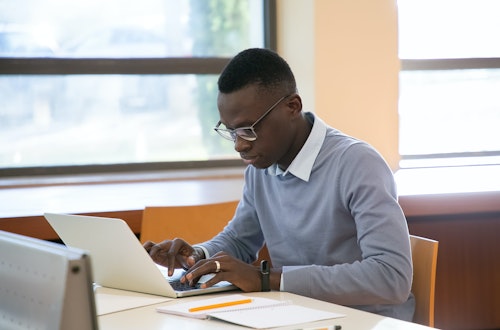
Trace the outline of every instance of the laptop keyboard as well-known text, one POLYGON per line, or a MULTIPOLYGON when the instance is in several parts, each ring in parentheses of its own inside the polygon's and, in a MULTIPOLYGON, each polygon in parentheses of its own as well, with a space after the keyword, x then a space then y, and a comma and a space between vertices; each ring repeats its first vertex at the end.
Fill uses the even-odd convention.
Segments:
POLYGON ((198 283, 194 286, 190 286, 188 283, 184 283, 180 282, 179 276, 175 276, 175 278, 169 278, 167 268, 157 265, 163 275, 169 282, 172 287, 175 291, 187 291, 191 290, 200 289, 200 283, 198 283))
POLYGON ((188 283, 181 283, 180 281, 176 280, 170 280, 169 282, 175 291, 187 291, 191 290, 198 289, 200 288, 200 284, 196 284, 194 287, 189 285, 188 283))

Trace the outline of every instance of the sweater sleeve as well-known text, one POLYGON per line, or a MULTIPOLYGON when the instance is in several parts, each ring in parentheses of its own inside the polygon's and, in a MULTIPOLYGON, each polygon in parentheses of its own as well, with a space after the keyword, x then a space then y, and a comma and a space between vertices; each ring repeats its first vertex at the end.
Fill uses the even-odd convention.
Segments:
POLYGON ((255 208, 253 197, 253 193, 249 193, 253 188, 253 182, 247 178, 250 167, 248 167, 245 174, 245 182, 243 196, 238 205, 233 218, 223 230, 212 239, 201 244, 200 245, 208 251, 210 256, 222 250, 223 251, 247 263, 251 263, 257 259, 258 253, 264 244, 264 239, 255 208))

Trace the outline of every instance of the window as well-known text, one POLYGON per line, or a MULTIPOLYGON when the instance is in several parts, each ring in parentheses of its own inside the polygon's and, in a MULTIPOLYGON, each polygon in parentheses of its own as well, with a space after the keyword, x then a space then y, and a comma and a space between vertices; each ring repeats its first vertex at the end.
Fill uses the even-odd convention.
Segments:
POLYGON ((400 153, 402 157, 401 167, 416 166, 456 165, 490 163, 500 163, 500 42, 500 21, 497 16, 500 11, 500 0, 398 0, 399 28, 399 54, 402 66, 400 77, 400 153))
POLYGON ((233 145, 220 138, 212 129, 219 119, 216 104, 216 79, 224 66, 237 52, 250 47, 274 47, 272 24, 273 1, 235 0, 118 0, 108 1, 22 0, 16 1, 0 0, 0 163, 0 173, 49 173, 70 167, 71 172, 122 166, 126 168, 168 168, 169 164, 187 166, 194 164, 237 160, 233 145))

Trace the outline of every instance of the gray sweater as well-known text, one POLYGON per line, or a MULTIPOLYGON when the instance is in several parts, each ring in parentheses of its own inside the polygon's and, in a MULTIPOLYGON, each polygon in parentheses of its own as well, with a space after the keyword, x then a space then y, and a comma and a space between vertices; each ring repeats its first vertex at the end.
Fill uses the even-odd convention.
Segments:
POLYGON ((306 113, 307 118, 314 123, 310 136, 288 169, 283 173, 275 166, 265 169, 257 169, 251 166, 246 169, 243 196, 233 218, 221 233, 202 245, 211 255, 221 250, 248 262, 254 261, 257 253, 265 242, 269 251, 273 267, 282 268, 281 290, 410 321, 414 311, 414 299, 410 291, 412 279, 412 265, 407 223, 397 200, 395 184, 391 170, 381 156, 369 145, 346 135, 326 125, 311 113, 306 113))

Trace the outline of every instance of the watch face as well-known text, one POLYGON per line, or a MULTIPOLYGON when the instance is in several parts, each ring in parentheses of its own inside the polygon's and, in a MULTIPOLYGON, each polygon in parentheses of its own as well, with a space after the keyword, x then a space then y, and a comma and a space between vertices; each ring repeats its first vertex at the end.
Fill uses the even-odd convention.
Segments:
POLYGON ((269 264, 267 260, 262 260, 261 263, 261 272, 264 273, 269 272, 269 264))
POLYGON ((270 281, 269 264, 267 260, 262 260, 261 263, 261 291, 270 291, 270 281))

